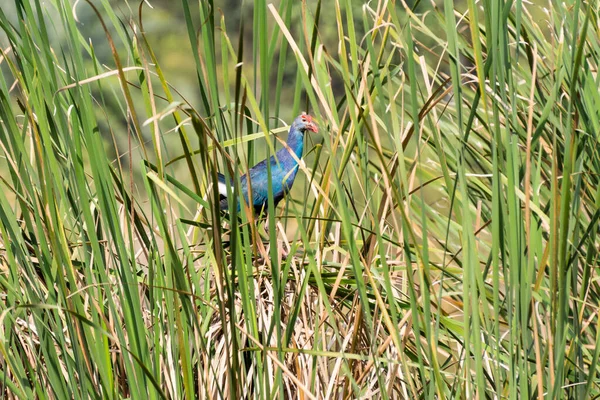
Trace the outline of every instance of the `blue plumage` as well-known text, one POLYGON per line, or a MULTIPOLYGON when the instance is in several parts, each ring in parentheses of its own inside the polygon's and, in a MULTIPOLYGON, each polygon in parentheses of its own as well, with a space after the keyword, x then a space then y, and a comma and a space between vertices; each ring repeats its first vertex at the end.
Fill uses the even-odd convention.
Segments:
MULTIPOLYGON (((294 182, 299 167, 297 161, 303 156, 304 142, 304 134, 307 130, 317 132, 317 128, 310 115, 304 113, 295 119, 290 128, 287 142, 287 146, 277 151, 275 156, 270 156, 269 161, 271 169, 272 186, 274 205, 276 206, 290 190, 294 182), (290 152, 294 152, 296 159, 290 152)), ((245 201, 248 202, 248 185, 251 184, 252 199, 251 203, 256 213, 267 210, 269 184, 268 183, 267 160, 263 160, 250 169, 248 173, 243 175, 240 179, 241 188, 245 201)), ((220 208, 224 210, 228 209, 228 204, 226 180, 224 175, 218 174, 218 186, 221 197, 220 208)), ((240 206, 238 201, 238 211, 240 206)))

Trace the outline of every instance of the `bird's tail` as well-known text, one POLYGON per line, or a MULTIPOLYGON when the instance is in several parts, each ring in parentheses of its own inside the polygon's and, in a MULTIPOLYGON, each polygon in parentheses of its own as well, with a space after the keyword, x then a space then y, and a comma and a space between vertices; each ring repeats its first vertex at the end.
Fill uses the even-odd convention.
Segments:
POLYGON ((219 205, 221 210, 227 210, 228 208, 227 188, 227 184, 226 179, 224 175, 220 173, 217 173, 218 181, 218 190, 220 197, 220 201, 219 205))

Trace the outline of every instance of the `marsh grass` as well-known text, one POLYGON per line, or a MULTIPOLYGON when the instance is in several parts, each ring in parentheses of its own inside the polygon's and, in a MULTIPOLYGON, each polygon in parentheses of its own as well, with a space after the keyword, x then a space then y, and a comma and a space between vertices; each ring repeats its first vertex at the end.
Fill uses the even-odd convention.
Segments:
POLYGON ((462 10, 450 0, 435 6, 419 1, 413 10, 403 1, 374 1, 358 7, 351 0, 257 2, 236 27, 213 1, 179 3, 188 34, 189 62, 195 64, 199 102, 188 102, 165 73, 142 24, 154 11, 143 2, 125 18, 105 0, 76 5, 92 9, 105 34, 101 42, 89 42, 82 34, 70 1, 15 1, 15 16, 0 9, 0 30, 8 39, 0 57, 0 138, 2 161, 0 200, 1 313, 0 318, 0 387, 7 398, 303 398, 593 398, 598 396, 598 223, 600 202, 598 136, 600 126, 598 5, 578 0, 549 1, 541 5, 500 0, 467 1, 462 10), (302 109, 311 112, 319 122, 321 134, 307 138, 306 153, 292 194, 268 218, 269 232, 249 210, 220 215, 214 186, 217 169, 236 180, 248 167, 281 146, 276 137, 302 109), (111 59, 98 60, 95 48, 109 45, 111 59), (127 143, 122 155, 116 143, 127 143))

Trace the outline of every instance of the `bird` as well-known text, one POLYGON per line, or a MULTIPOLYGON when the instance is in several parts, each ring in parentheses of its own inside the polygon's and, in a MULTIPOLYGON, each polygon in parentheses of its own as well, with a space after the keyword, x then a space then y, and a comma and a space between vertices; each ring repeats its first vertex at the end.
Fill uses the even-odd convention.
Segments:
MULTIPOLYGON (((287 146, 277 151, 275 155, 258 163, 240 178, 240 186, 245 202, 253 207, 256 215, 268 212, 268 204, 269 190, 267 165, 269 161, 271 170, 271 185, 273 201, 275 207, 291 189, 299 167, 298 160, 302 158, 304 147, 304 134, 308 131, 318 133, 318 127, 311 116, 303 112, 293 122, 289 130, 287 141, 287 146), (252 200, 248 199, 249 184, 251 188, 252 200), (295 158, 291 153, 295 153, 295 158)), ((220 197, 219 208, 224 211, 229 209, 229 202, 226 177, 218 172, 218 190, 220 197)), ((237 210, 240 211, 240 203, 236 198, 237 210)), ((233 185, 228 191, 233 194, 233 185)))

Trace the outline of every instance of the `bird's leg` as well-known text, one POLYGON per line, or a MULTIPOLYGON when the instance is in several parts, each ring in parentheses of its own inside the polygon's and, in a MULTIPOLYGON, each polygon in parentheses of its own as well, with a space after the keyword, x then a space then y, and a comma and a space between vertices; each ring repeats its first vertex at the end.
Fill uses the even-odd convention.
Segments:
MULTIPOLYGON (((278 254, 281 254, 282 259, 287 259, 289 252, 289 243, 282 241, 276 240, 275 246, 276 245, 278 250, 278 254)), ((269 246, 271 245, 270 240, 270 229, 269 223, 268 212, 265 216, 264 230, 269 240, 269 246)), ((276 238, 278 237, 277 232, 278 228, 282 235, 285 239, 285 233, 281 224, 282 223, 275 221, 275 234, 276 238)))
POLYGON ((291 248, 288 240, 283 226, 281 222, 277 222, 276 226, 279 230, 281 234, 277 236, 282 238, 281 239, 277 241, 278 247, 278 249, 281 255, 282 260, 286 260, 288 257, 290 253, 291 248))
POLYGON ((279 242, 278 240, 278 245, 282 260, 287 260, 288 257, 290 253, 288 249, 285 245, 283 241, 279 242))
POLYGON ((269 226, 269 217, 268 213, 265 213, 265 217, 264 230, 268 238, 270 237, 269 226))

